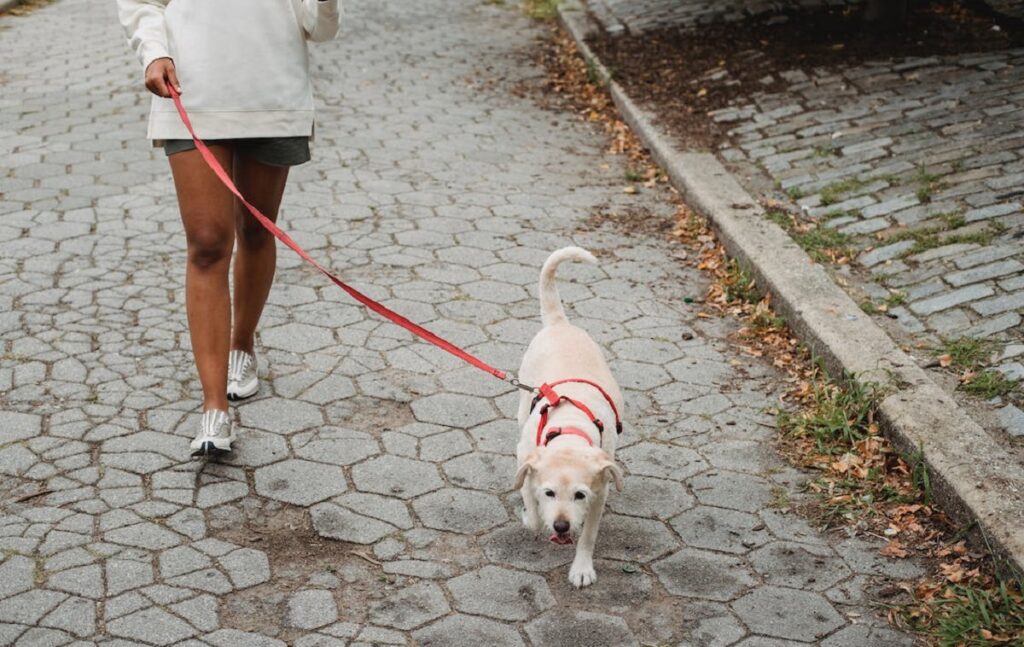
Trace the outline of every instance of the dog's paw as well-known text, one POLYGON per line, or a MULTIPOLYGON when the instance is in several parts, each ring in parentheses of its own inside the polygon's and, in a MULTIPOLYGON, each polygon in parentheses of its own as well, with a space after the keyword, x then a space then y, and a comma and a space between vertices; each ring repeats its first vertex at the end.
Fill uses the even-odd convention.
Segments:
POLYGON ((574 562, 569 573, 569 581, 574 587, 579 588, 588 586, 596 582, 597 578, 596 572, 591 561, 585 564, 578 564, 574 562))

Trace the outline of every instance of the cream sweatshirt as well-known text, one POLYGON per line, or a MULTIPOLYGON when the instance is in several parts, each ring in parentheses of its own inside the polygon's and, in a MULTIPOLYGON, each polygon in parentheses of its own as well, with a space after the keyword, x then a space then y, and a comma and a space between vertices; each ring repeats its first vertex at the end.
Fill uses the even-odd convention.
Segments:
MULTIPOLYGON (((169 57, 174 61, 183 103, 199 136, 204 139, 304 136, 312 135, 314 118, 313 96, 306 42, 330 40, 337 34, 341 10, 340 0, 117 0, 119 18, 144 69, 157 58, 169 57)), ((149 117, 148 137, 155 140, 190 139, 171 100, 153 96, 149 117)))

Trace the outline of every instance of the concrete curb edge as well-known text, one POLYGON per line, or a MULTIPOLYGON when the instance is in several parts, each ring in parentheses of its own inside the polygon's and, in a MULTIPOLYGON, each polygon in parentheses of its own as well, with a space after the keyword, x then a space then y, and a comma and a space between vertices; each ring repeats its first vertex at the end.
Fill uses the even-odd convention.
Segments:
POLYGON ((881 426, 899 451, 907 454, 922 451, 934 495, 961 524, 971 528, 972 540, 991 549, 1002 572, 1024 570, 1024 469, 1010 461, 1000 447, 833 281, 824 268, 813 262, 785 231, 765 218, 763 209, 712 154, 680 151, 654 124, 650 114, 636 106, 584 42, 592 27, 578 2, 559 4, 559 20, 584 56, 605 82, 620 113, 691 207, 708 218, 729 254, 755 275, 758 285, 772 294, 774 308, 783 315, 796 334, 823 360, 832 376, 847 372, 873 381, 894 383, 900 387, 883 400, 879 409, 881 426))

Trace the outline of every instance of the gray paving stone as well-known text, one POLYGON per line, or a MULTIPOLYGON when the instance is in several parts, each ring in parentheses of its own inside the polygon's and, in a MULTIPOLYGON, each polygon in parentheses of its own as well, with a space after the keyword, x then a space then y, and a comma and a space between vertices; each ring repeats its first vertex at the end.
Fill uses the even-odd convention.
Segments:
POLYGON ((544 579, 539 576, 491 566, 465 574, 448 581, 447 586, 454 599, 455 609, 474 615, 481 615, 501 620, 518 621, 527 620, 554 605, 555 601, 544 579))
POLYGON ((370 607, 369 618, 373 623, 402 630, 410 630, 449 613, 449 608, 442 591, 437 585, 431 582, 420 582, 395 592, 386 599, 376 603, 370 607))
POLYGON ((106 626, 109 633, 115 636, 156 645, 168 645, 195 636, 198 632, 182 620, 159 608, 153 607, 108 622, 106 626))
POLYGON ((476 647, 480 645, 499 647, 518 647, 525 644, 517 632, 507 625, 490 620, 461 614, 454 614, 416 631, 412 635, 418 644, 428 647, 476 647))
POLYGON ((845 623, 843 619, 827 601, 818 594, 769 586, 765 586, 754 590, 733 603, 732 607, 747 626, 755 633, 781 638, 803 641, 812 641, 840 627, 845 623))
POLYGON ((584 611, 554 610, 526 624, 526 632, 533 643, 553 647, 571 647, 579 645, 589 645, 595 647, 623 647, 640 645, 623 619, 616 616, 584 611))
POLYGON ((330 466, 305 460, 288 460, 283 462, 260 468, 255 473, 254 479, 256 492, 270 498, 298 505, 310 505, 345 492, 347 487, 344 475, 340 468, 330 466))
POLYGON ((352 470, 352 477, 357 489, 368 492, 408 499, 441 488, 443 484, 434 465, 424 462, 391 456, 383 456, 356 465, 352 470))
POLYGON ((733 556, 726 556, 698 549, 683 549, 664 559, 654 563, 652 568, 666 588, 674 594, 689 597, 725 601, 729 601, 757 582, 754 575, 740 558, 733 556))
POLYGON ((501 493, 510 490, 516 469, 515 459, 503 455, 475 452, 448 461, 443 465, 443 469, 450 482, 457 486, 488 491, 496 493, 501 493))
POLYGON ((827 546, 784 542, 773 542, 752 552, 748 558, 753 568, 763 576, 768 584, 804 590, 824 591, 853 573, 827 546))
POLYGON ((333 503, 322 503, 311 508, 311 513, 315 531, 321 536, 333 539, 360 544, 371 544, 375 542, 397 530, 394 526, 384 522, 358 514, 333 503))
POLYGON ((678 480, 687 478, 707 469, 708 465, 698 453, 690 449, 673 445, 641 442, 617 452, 616 458, 626 466, 631 474, 678 480))
POLYGON ((994 292, 991 287, 983 285, 973 285, 946 292, 918 301, 912 302, 909 307, 915 314, 926 315, 938 312, 965 303, 991 296, 994 292))
POLYGON ((769 541, 770 534, 764 521, 754 515, 749 513, 706 506, 698 506, 679 515, 671 520, 671 525, 687 545, 740 554, 748 552, 752 549, 769 541))
POLYGON ((452 488, 446 488, 421 497, 413 502, 413 508, 424 525, 429 528, 454 532, 475 534, 503 524, 509 517, 497 497, 480 492, 475 492, 452 488))
POLYGON ((457 394, 439 394, 416 400, 412 403, 412 409, 416 419, 422 422, 436 424, 465 429, 490 421, 497 417, 497 412, 488 400, 473 396, 457 394))
POLYGON ((514 568, 542 573, 570 563, 573 559, 574 553, 571 547, 567 550, 562 547, 551 544, 546 537, 542 537, 517 523, 500 529, 487 535, 480 540, 487 558, 493 562, 510 566, 514 568))
POLYGON ((302 590, 294 593, 289 597, 285 622, 287 626, 303 629, 316 629, 335 622, 338 618, 338 612, 333 596, 329 591, 321 590, 302 590))

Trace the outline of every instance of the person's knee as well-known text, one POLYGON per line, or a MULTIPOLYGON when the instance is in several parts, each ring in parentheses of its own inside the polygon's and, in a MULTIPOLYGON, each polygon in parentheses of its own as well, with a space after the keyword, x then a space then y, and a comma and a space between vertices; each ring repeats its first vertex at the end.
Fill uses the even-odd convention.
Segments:
POLYGON ((232 232, 228 228, 209 226, 199 226, 191 229, 188 233, 188 259, 191 266, 202 271, 207 271, 217 269, 221 266, 226 267, 230 260, 233 242, 232 232))
POLYGON ((273 236, 253 217, 245 213, 246 217, 241 222, 237 229, 238 240, 239 244, 249 249, 261 247, 272 243, 273 236))

